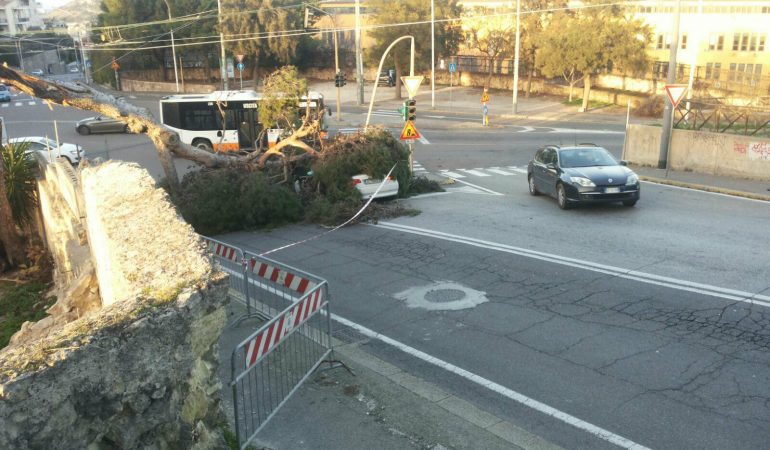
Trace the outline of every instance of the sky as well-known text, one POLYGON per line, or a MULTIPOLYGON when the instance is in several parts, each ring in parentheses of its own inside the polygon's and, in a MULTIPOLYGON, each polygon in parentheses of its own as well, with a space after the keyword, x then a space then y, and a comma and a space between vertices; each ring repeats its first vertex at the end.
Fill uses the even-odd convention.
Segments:
POLYGON ((71 0, 37 0, 37 2, 40 6, 43 11, 47 12, 51 10, 55 9, 69 2, 71 0))

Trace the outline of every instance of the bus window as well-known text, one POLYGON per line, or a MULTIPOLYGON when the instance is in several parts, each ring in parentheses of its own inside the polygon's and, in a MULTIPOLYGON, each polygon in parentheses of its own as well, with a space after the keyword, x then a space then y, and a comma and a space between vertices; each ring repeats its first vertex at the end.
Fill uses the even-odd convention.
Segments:
POLYGON ((198 131, 211 130, 216 130, 221 128, 221 121, 219 111, 214 112, 211 107, 203 103, 191 103, 180 103, 181 127, 182 129, 198 131))
POLYGON ((179 111, 179 103, 161 103, 162 109, 162 123, 175 128, 182 128, 181 123, 179 111))

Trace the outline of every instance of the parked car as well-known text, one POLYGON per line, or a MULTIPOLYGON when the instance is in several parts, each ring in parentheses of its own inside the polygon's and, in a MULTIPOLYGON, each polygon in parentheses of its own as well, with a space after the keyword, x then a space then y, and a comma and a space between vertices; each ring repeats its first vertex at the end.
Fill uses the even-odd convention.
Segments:
POLYGON ((625 161, 619 162, 605 149, 589 143, 570 147, 547 146, 538 150, 528 166, 528 177, 529 191, 531 195, 547 194, 556 197, 559 208, 568 209, 581 203, 602 202, 619 202, 628 207, 634 206, 640 198, 640 184, 638 176, 625 165, 625 161))
POLYGON ((377 80, 378 86, 384 86, 391 87, 395 86, 396 82, 395 77, 395 70, 390 69, 381 72, 377 80))
POLYGON ((44 75, 44 71, 40 69, 35 69, 30 72, 31 75, 37 76, 39 77, 44 75))
POLYGON ((11 101, 11 97, 10 90, 5 84, 0 84, 0 102, 9 102, 11 101))
POLYGON ((77 165, 85 153, 81 146, 75 144, 63 143, 59 146, 56 141, 42 137, 19 137, 8 140, 12 144, 25 142, 29 142, 29 152, 37 152, 49 161, 60 155, 68 160, 73 165, 77 165))
POLYGON ((399 186, 398 180, 391 176, 384 180, 382 187, 376 195, 375 193, 383 180, 370 178, 368 175, 362 174, 360 175, 352 176, 352 183, 361 194, 363 199, 376 198, 384 198, 398 196, 399 186))
POLYGON ((75 66, 71 67, 69 69, 70 74, 71 73, 79 73, 80 71, 79 67, 75 66))
POLYGON ((121 121, 113 118, 101 116, 96 116, 94 117, 88 117, 77 122, 75 128, 78 134, 87 135, 94 133, 125 133, 129 132, 128 125, 121 121))

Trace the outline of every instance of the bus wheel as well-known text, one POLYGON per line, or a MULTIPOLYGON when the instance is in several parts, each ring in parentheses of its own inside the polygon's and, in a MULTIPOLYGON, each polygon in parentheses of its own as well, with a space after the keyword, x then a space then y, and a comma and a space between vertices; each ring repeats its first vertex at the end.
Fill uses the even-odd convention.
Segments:
POLYGON ((213 151, 213 147, 211 143, 211 142, 206 139, 196 139, 192 142, 192 146, 196 147, 200 149, 208 152, 212 152, 213 151))

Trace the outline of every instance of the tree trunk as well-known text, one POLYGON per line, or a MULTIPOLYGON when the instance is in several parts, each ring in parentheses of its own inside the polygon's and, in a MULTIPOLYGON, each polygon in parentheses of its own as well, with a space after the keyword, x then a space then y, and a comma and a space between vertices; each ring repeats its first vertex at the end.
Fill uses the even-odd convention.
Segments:
POLYGON ((255 52, 254 58, 255 56, 254 61, 252 73, 252 76, 254 84, 254 90, 257 90, 259 82, 258 61, 259 61, 258 56, 255 52))
MULTIPOLYGON (((393 52, 393 57, 395 64, 395 68, 396 76, 394 94, 394 99, 398 100, 402 98, 401 93, 401 84, 402 86, 401 78, 402 74, 400 62, 397 51, 394 47, 393 52)), ((376 75, 375 83, 379 83, 379 74, 376 75)))
POLYGON ((17 229, 13 218, 11 208, 8 202, 7 194, 5 184, 5 179, 4 164, 0 158, 0 240, 10 267, 16 267, 27 262, 22 237, 17 233, 17 229))
POLYGON ((588 106, 591 84, 591 77, 589 73, 584 76, 584 90, 583 95, 582 106, 579 112, 585 112, 588 110, 588 106))
POLYGON ((487 79, 485 85, 486 88, 490 88, 491 80, 493 72, 493 68, 494 60, 490 57, 489 56, 488 63, 488 74, 487 79))
POLYGON ((204 58, 205 72, 205 78, 204 82, 211 82, 212 80, 212 70, 209 57, 208 58, 208 54, 206 54, 204 58))
POLYGON ((569 85, 569 93, 568 102, 572 102, 573 98, 573 92, 574 84, 577 82, 575 81, 570 80, 569 85))
POLYGON ((534 72, 534 67, 533 67, 528 70, 527 83, 525 98, 529 98, 531 94, 532 83, 534 72))

